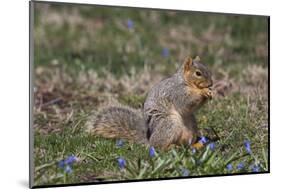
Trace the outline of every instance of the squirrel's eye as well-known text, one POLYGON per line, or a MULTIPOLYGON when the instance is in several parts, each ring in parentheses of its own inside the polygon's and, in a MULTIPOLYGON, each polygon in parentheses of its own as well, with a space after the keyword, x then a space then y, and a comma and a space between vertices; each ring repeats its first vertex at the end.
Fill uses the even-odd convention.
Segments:
POLYGON ((198 75, 198 77, 202 76, 202 73, 200 71, 196 71, 195 73, 197 77, 198 75))

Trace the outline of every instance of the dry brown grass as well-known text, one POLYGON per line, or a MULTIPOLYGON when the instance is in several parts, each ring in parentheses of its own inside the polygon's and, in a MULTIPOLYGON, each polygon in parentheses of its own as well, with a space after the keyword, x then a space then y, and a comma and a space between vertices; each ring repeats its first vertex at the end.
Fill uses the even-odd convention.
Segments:
MULTIPOLYGON (((152 86, 166 77, 162 74, 153 72, 147 68, 141 71, 137 72, 133 69, 131 70, 130 75, 124 75, 118 77, 106 71, 100 74, 93 70, 89 70, 75 74, 69 74, 64 69, 54 66, 50 68, 37 67, 35 71, 35 106, 34 108, 36 116, 42 116, 49 121, 41 127, 47 132, 55 132, 60 130, 54 126, 61 122, 68 122, 73 113, 77 112, 76 107, 82 108, 78 111, 99 110, 111 101, 112 99, 117 101, 124 96, 140 96, 144 99, 149 90, 152 86), (98 75, 104 75, 101 77, 98 75)), ((216 93, 216 98, 228 96, 234 93, 237 93, 242 96, 260 99, 264 102, 263 106, 267 106, 267 69, 260 66, 253 65, 248 67, 242 71, 243 78, 235 79, 229 77, 225 71, 223 78, 221 75, 219 80, 215 80, 214 86, 216 93)), ((254 109, 256 105, 252 104, 250 109, 254 109)), ((35 128, 37 125, 35 119, 35 128)))

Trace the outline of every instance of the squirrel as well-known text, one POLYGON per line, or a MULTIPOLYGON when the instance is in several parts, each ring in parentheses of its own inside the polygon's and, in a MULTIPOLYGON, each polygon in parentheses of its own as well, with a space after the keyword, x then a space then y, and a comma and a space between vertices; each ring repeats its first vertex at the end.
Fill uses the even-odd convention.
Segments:
POLYGON ((200 59, 198 56, 194 59, 189 57, 185 59, 183 63, 174 75, 159 82, 149 91, 142 110, 137 110, 127 106, 119 105, 109 107, 104 109, 97 114, 93 123, 90 124, 88 129, 92 134, 101 136, 107 138, 114 138, 123 139, 164 149, 169 149, 173 146, 182 145, 187 145, 196 146, 196 141, 199 133, 194 113, 199 108, 209 99, 213 98, 213 93, 211 88, 213 84, 211 73, 207 67, 201 63, 200 59))

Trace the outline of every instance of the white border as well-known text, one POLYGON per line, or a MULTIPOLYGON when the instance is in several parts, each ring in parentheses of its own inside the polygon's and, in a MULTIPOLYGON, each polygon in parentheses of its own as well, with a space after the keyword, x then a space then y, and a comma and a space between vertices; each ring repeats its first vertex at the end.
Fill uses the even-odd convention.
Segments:
MULTIPOLYGON (((28 98, 28 40, 29 33, 28 24, 28 0, 14 1, 10 0, 1 2, 0 17, 1 33, 0 66, 0 84, 1 88, 0 105, 0 123, 1 133, 0 174, 0 188, 28 188, 28 98)), ((281 106, 279 98, 280 90, 280 77, 281 67, 279 54, 281 29, 280 28, 280 6, 278 6, 278 1, 269 0, 265 1, 225 0, 175 0, 171 1, 151 0, 140 0, 136 1, 122 0, 68 0, 68 2, 74 2, 96 4, 113 5, 175 9, 193 10, 217 12, 240 13, 266 15, 271 15, 271 104, 271 174, 261 175, 240 176, 209 178, 201 178, 181 180, 176 180, 145 182, 83 186, 76 188, 95 188, 99 189, 104 188, 108 189, 119 188, 153 188, 157 187, 170 188, 224 188, 264 188, 279 184, 281 163, 279 163, 280 159, 280 137, 281 131, 278 117, 281 106)))

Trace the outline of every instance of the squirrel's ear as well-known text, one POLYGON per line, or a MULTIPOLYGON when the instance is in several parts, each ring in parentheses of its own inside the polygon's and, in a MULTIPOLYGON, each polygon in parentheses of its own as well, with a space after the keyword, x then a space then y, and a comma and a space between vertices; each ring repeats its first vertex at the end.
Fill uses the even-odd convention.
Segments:
POLYGON ((193 59, 197 62, 201 61, 200 60, 200 57, 198 56, 195 57, 197 58, 193 59))
POLYGON ((193 62, 192 58, 189 57, 185 59, 184 64, 184 70, 190 70, 188 69, 192 66, 193 62))

